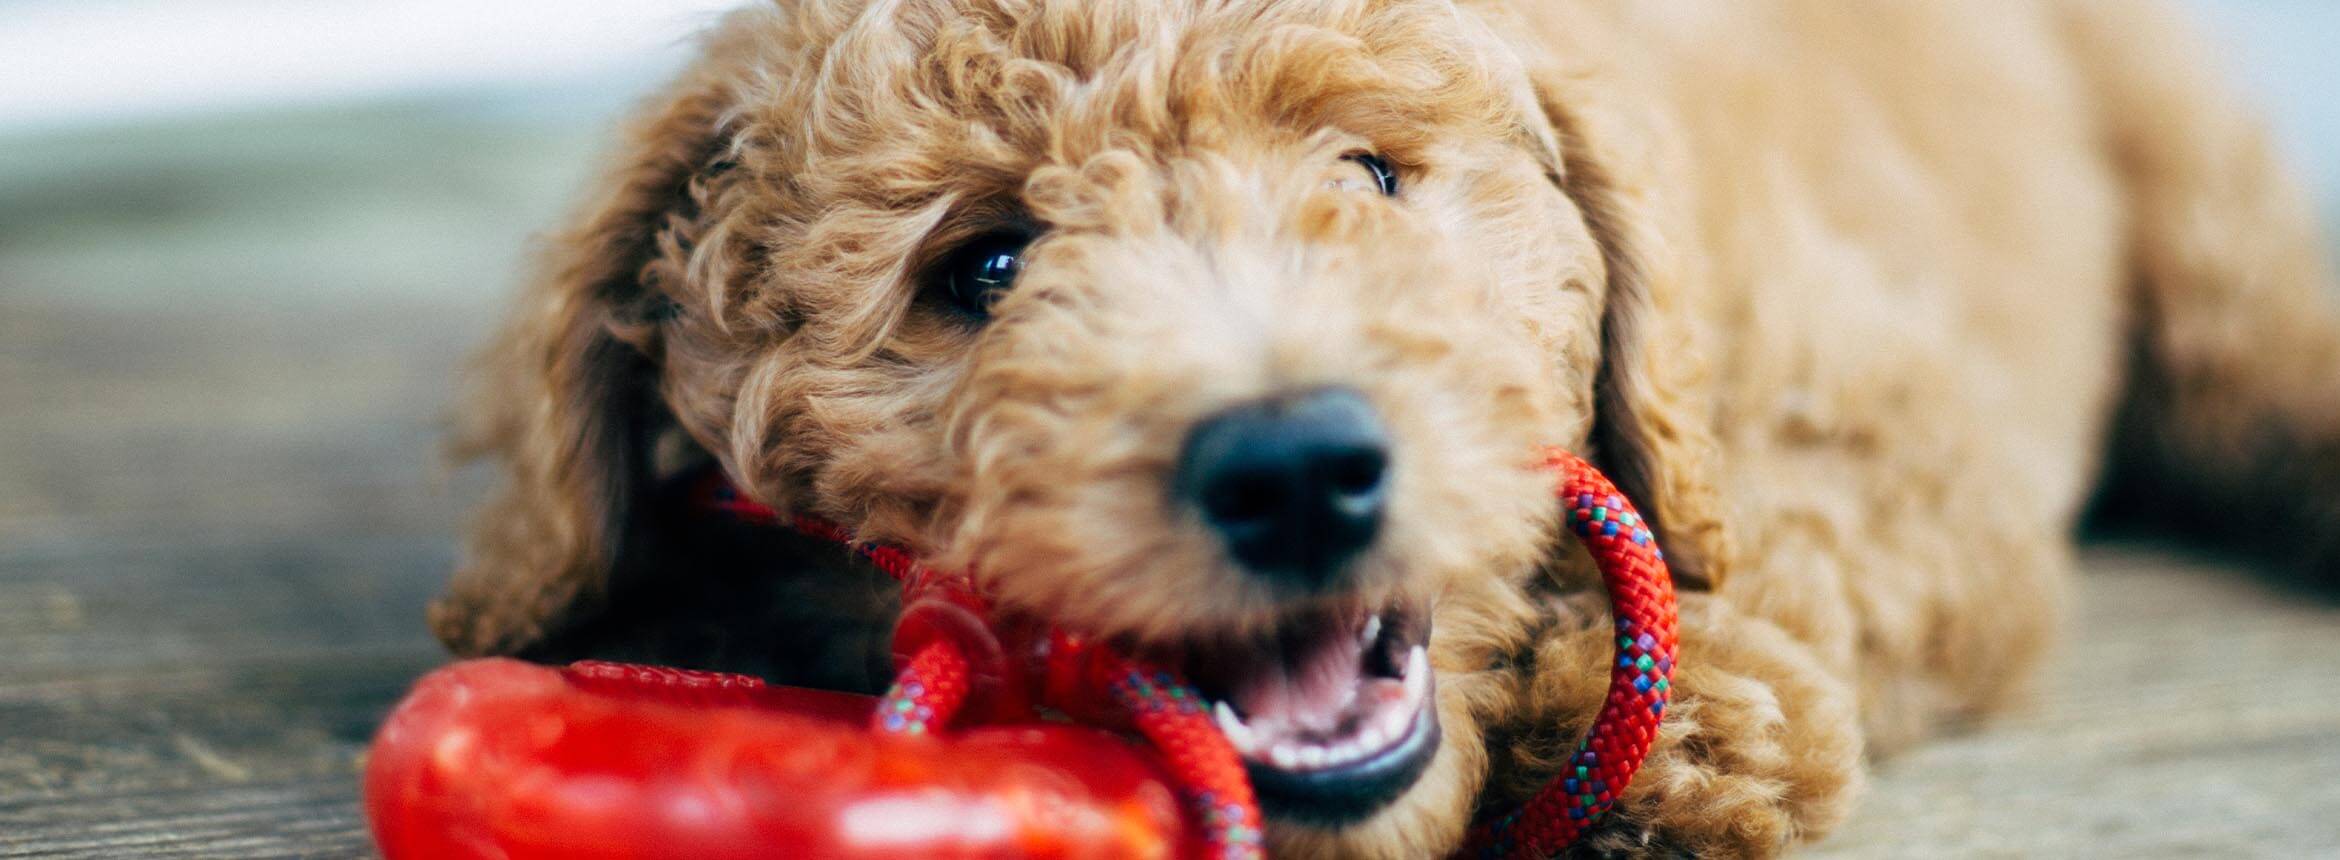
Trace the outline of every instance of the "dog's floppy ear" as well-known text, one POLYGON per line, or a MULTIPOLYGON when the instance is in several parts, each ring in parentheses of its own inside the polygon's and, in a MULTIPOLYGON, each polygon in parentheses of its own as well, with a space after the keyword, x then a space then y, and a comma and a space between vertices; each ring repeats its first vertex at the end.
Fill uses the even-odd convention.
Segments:
POLYGON ((648 490, 652 440, 671 422, 657 393, 658 320, 672 306, 648 281, 662 252, 685 240, 705 190, 699 180, 716 154, 723 91, 703 72, 687 78, 633 126, 621 161, 603 183, 606 190, 569 229, 552 237, 538 275, 513 315, 482 355, 475 388, 455 449, 459 457, 495 457, 505 468, 505 485, 478 514, 466 556, 448 594, 431 607, 431 627, 458 654, 526 654, 598 608, 629 545, 643 537, 640 494, 648 490))
POLYGON ((1591 457, 1650 518, 1675 578, 1686 587, 1708 589, 1719 586, 1730 556, 1713 480, 1719 473, 1719 451, 1706 399, 1696 395, 1704 359, 1694 352, 1696 339, 1663 327, 1681 315, 1667 316, 1670 279, 1680 276, 1654 256, 1662 246, 1650 204, 1628 179, 1617 154, 1606 149, 1598 117, 1574 111, 1553 88, 1538 86, 1534 95, 1543 116, 1550 122, 1559 154, 1553 177, 1575 204, 1601 253, 1607 280, 1601 330, 1603 359, 1596 378, 1591 457))

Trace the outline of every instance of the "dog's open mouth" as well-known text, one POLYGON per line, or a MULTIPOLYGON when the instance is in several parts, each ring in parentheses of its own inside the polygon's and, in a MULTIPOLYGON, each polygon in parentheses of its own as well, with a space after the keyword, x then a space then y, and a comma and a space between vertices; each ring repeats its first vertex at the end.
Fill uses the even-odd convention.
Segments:
POLYGON ((1398 797, 1420 777, 1438 748, 1439 728, 1432 697, 1434 683, 1426 652, 1429 630, 1428 613, 1411 608, 1359 606, 1298 612, 1263 635, 1190 647, 1186 661, 1189 677, 1213 703, 1217 721, 1244 759, 1264 809, 1273 816, 1316 824, 1343 824, 1367 817, 1398 797))

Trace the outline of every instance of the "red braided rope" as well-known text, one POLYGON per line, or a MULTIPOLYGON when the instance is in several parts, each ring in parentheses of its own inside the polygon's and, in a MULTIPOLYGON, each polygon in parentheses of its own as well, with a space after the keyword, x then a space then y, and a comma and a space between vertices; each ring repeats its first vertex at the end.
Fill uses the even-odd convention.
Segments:
POLYGON ((1671 677, 1678 651, 1676 598, 1669 571, 1646 520, 1599 470, 1567 451, 1549 450, 1546 463, 1562 475, 1560 495, 1567 512, 1565 522, 1594 559, 1611 599, 1617 635, 1616 656, 1605 703, 1563 772, 1519 809, 1476 830, 1464 853, 1471 856, 1533 860, 1557 855, 1588 831, 1623 793, 1653 744, 1671 691, 1671 677))
POLYGON ((972 684, 969 660, 957 644, 948 640, 938 640, 923 647, 899 672, 893 685, 880 700, 872 716, 872 728, 882 732, 905 734, 926 734, 951 722, 965 702, 972 684))
POLYGON ((1263 856, 1264 821, 1240 756, 1207 712, 1202 698, 1178 674, 1107 654, 1104 663, 1114 680, 1110 688, 1114 699, 1131 714, 1138 732, 1162 754, 1175 783, 1183 787, 1188 804, 1198 813, 1206 838, 1206 854, 1211 857, 1250 860, 1263 856))
MULTIPOLYGON (((1464 855, 1523 859, 1556 856, 1592 827, 1623 793, 1653 742, 1668 699, 1677 648, 1676 600, 1669 573, 1646 520, 1595 467, 1562 449, 1549 449, 1544 465, 1559 473, 1567 523, 1593 557, 1613 604, 1618 643, 1607 700, 1564 771, 1522 807, 1473 831, 1464 855)), ((1092 713, 1098 698, 1109 698, 1161 755, 1205 829, 1207 857, 1258 858, 1262 851, 1262 818, 1241 759, 1208 715, 1204 700, 1178 674, 1089 647, 1077 637, 1049 629, 1034 649, 1042 662, 1032 683, 1041 703, 1076 713, 1092 713)), ((922 629, 924 635, 872 716, 875 730, 922 735, 949 727, 967 705, 979 679, 969 646, 993 643, 922 629)), ((905 586, 905 604, 932 598, 989 617, 966 577, 932 572, 899 548, 858 543, 836 524, 809 517, 784 517, 717 484, 715 506, 747 519, 784 523, 808 535, 851 546, 905 586)))

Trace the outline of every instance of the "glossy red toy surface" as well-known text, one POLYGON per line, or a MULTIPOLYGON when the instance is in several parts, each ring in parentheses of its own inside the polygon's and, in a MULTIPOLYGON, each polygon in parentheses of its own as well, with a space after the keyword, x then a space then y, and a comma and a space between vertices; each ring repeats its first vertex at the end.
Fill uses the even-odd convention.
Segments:
POLYGON ((378 845, 387 860, 485 858, 1005 857, 1128 858, 1189 856, 1196 849, 1175 791, 1150 756, 1115 735, 1088 728, 1057 725, 977 728, 941 737, 879 736, 868 731, 871 697, 763 685, 744 677, 610 664, 581 664, 561 670, 497 658, 454 664, 426 677, 386 722, 373 747, 365 777, 366 807, 378 845))

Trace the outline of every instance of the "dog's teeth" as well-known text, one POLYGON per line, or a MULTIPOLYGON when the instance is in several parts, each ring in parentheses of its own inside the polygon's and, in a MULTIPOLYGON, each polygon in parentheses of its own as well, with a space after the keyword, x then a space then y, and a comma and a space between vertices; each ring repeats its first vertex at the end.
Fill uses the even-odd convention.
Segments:
POLYGON ((1301 748, 1299 756, 1299 760, 1302 765, 1311 769, 1322 768, 1328 761, 1328 751, 1322 746, 1311 745, 1301 748))
POLYGON ((1371 616, 1365 625, 1361 637, 1361 641, 1364 646, 1369 647, 1375 643, 1379 638, 1383 623, 1381 617, 1378 613, 1371 616))
POLYGON ((1417 645, 1410 650, 1405 670, 1404 685, 1404 694, 1407 701, 1420 702, 1427 693, 1430 673, 1425 646, 1417 645))
POLYGON ((1418 708, 1413 709, 1390 709, 1381 718, 1383 722, 1379 729, 1385 738, 1392 741, 1404 737, 1410 728, 1418 708))
POLYGON ((1299 751, 1290 744, 1279 744, 1272 749, 1269 756, 1272 763, 1275 767, 1286 770, 1296 769, 1300 764, 1299 751))
POLYGON ((1364 750, 1375 751, 1383 749, 1388 743, 1389 737, 1378 724, 1363 728, 1356 741, 1357 747, 1364 750))
POLYGON ((1232 745, 1242 752, 1249 752, 1256 748, 1257 740, 1250 727, 1243 723, 1228 704, 1222 701, 1214 705, 1214 716, 1220 728, 1232 745))

